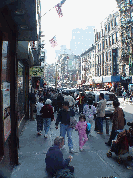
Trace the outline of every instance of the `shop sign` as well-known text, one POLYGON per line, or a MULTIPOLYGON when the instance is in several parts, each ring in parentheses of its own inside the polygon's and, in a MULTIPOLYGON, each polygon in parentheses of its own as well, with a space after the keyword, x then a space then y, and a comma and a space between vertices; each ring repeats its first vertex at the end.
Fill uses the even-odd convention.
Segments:
POLYGON ((111 82, 120 82, 120 75, 116 76, 111 76, 111 82))
POLYGON ((111 81, 111 76, 103 76, 103 83, 110 83, 111 81))
POLYGON ((93 79, 95 82, 96 83, 102 83, 102 77, 94 77, 93 79))
POLYGON ((44 67, 37 66, 39 67, 34 67, 30 68, 30 76, 33 77, 42 77, 44 74, 44 67))

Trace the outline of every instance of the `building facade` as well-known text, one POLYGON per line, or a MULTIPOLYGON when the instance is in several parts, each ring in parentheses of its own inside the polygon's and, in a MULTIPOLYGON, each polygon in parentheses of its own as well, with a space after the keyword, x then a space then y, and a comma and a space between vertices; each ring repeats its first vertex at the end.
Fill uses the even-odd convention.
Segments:
POLYGON ((18 165, 18 161, 19 135, 24 125, 25 121, 29 119, 29 69, 34 65, 35 59, 29 41, 37 41, 37 32, 36 9, 37 1, 27 1, 19 2, 19 4, 17 0, 11 1, 13 0, 6 1, 2 0, 0 7, 0 67, 0 99, 1 103, 0 108, 0 141, 1 139, 0 148, 0 160, 7 164, 9 163, 13 165, 18 165))
POLYGON ((120 29, 119 16, 119 12, 114 12, 116 13, 111 14, 102 22, 100 27, 100 31, 95 30, 95 76, 107 76, 112 75, 114 76, 119 74, 121 69, 120 70, 121 65, 120 61, 121 55, 121 44, 120 29))
POLYGON ((81 78, 82 84, 85 84, 86 83, 90 85, 91 83, 92 85, 92 77, 96 76, 95 75, 95 47, 93 44, 92 47, 91 46, 88 50, 81 54, 81 78))
POLYGON ((133 0, 116 0, 119 10, 120 17, 121 33, 121 46, 122 52, 121 59, 123 63, 122 74, 122 82, 126 85, 131 82, 133 81, 130 81, 134 79, 132 79, 133 77, 133 0), (126 70, 128 71, 126 74, 126 70))

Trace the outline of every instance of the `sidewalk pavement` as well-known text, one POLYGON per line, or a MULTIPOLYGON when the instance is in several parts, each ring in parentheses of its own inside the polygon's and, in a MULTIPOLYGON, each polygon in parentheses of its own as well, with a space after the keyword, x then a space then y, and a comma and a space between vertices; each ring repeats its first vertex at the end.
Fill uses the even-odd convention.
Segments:
MULTIPOLYGON (((74 149, 75 153, 73 155, 73 159, 70 165, 73 165, 75 168, 75 172, 74 174, 76 178, 98 178, 111 176, 119 178, 129 178, 133 175, 133 171, 126 168, 129 163, 126 160, 127 154, 122 156, 123 160, 123 164, 118 164, 116 160, 117 156, 113 153, 113 157, 109 159, 106 155, 109 149, 105 144, 109 137, 105 132, 105 120, 104 123, 104 135, 99 135, 94 130, 91 137, 90 135, 88 140, 84 147, 84 151, 79 153, 79 144, 78 133, 73 129, 73 139, 74 149)), ((45 158, 47 151, 52 144, 56 136, 60 136, 60 129, 56 130, 55 127, 55 121, 51 122, 51 127, 49 133, 49 137, 45 140, 44 135, 40 136, 37 136, 36 127, 36 120, 34 121, 28 121, 25 126, 21 135, 20 136, 19 161, 20 165, 16 166, 13 170, 12 175, 11 173, 11 178, 47 178, 47 175, 45 171, 45 158)), ((65 159, 70 155, 68 147, 67 136, 65 139, 65 148, 63 151, 63 155, 65 159)), ((111 129, 111 122, 110 127, 111 129)), ((78 120, 78 115, 77 118, 78 120)))

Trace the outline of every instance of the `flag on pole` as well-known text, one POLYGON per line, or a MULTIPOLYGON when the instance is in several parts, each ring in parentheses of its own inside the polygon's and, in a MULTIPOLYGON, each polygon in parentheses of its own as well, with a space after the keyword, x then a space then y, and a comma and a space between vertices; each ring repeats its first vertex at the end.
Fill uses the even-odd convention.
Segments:
POLYGON ((49 40, 52 47, 55 48, 53 47, 57 46, 56 36, 55 36, 50 40, 49 40))
POLYGON ((63 14, 61 8, 61 7, 64 3, 66 0, 63 0, 55 6, 57 12, 60 18, 61 16, 62 18, 63 14))

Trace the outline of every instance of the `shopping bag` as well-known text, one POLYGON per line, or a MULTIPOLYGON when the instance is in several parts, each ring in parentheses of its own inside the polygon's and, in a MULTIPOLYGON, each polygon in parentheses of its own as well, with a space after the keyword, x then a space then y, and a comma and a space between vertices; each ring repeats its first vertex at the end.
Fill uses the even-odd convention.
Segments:
POLYGON ((70 127, 74 128, 76 126, 77 122, 76 118, 74 117, 70 117, 70 127))
POLYGON ((89 132, 91 128, 91 124, 89 123, 87 123, 87 129, 89 132))
POLYGON ((90 133, 91 125, 90 123, 87 123, 86 132, 86 134, 89 134, 90 133))

